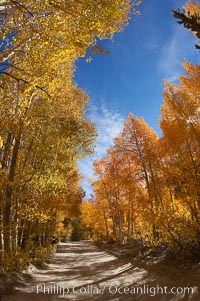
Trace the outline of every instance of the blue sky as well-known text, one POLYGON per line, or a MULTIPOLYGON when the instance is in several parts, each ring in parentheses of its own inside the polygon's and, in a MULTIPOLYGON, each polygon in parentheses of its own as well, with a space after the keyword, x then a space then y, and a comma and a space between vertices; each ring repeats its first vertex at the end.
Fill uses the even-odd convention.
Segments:
POLYGON ((77 63, 77 69, 74 80, 80 87, 85 89, 90 97, 90 103, 86 116, 96 123, 99 135, 95 144, 96 146, 94 155, 82 161, 79 165, 84 178, 83 183, 83 187, 86 191, 88 198, 92 191, 91 187, 87 181, 88 177, 93 177, 92 170, 92 163, 95 159, 105 156, 107 150, 112 144, 112 139, 119 134, 123 127, 123 123, 127 117, 128 113, 131 112, 138 117, 143 116, 147 123, 161 136, 161 131, 158 124, 160 110, 163 100, 162 96, 163 90, 163 78, 176 83, 179 75, 183 72, 182 66, 183 60, 188 60, 194 63, 199 63, 200 54, 195 48, 196 39, 188 30, 176 23, 176 19, 171 15, 171 9, 181 9, 186 2, 182 0, 165 0, 161 1, 151 0, 144 0, 140 8, 141 16, 133 16, 129 24, 122 33, 115 34, 114 41, 104 41, 100 43, 111 53, 108 55, 101 54, 94 56, 91 63, 87 63, 85 59, 80 59, 77 63))

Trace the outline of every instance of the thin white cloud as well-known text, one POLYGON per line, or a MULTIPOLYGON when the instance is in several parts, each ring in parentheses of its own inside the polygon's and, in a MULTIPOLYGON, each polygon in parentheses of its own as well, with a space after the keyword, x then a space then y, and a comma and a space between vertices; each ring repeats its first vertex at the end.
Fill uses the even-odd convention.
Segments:
POLYGON ((124 119, 118 112, 110 110, 104 105, 91 105, 87 116, 92 122, 96 124, 97 129, 98 133, 98 136, 95 143, 95 154, 79 162, 79 167, 82 174, 84 178, 83 181, 83 187, 86 192, 88 197, 93 190, 88 182, 88 178, 93 177, 93 163, 97 158, 101 158, 105 156, 108 148, 110 148, 113 143, 113 138, 119 135, 123 128, 124 119))
POLYGON ((144 49, 145 49, 149 52, 153 51, 159 47, 159 43, 154 35, 153 37, 151 37, 144 41, 143 45, 144 49))
POLYGON ((175 24, 172 31, 173 33, 170 40, 163 44, 160 59, 158 65, 158 70, 162 73, 164 78, 172 82, 176 81, 182 72, 182 63, 188 59, 197 57, 199 54, 195 47, 195 39, 190 32, 183 27, 178 24, 175 24))
POLYGON ((123 119, 121 115, 117 112, 110 111, 104 106, 106 105, 101 105, 101 107, 97 109, 96 107, 92 107, 90 112, 89 117, 91 121, 96 123, 99 136, 97 137, 95 151, 96 149, 97 156, 103 156, 106 154, 106 150, 110 147, 113 141, 113 138, 117 136, 120 132, 122 129, 124 120, 123 119))

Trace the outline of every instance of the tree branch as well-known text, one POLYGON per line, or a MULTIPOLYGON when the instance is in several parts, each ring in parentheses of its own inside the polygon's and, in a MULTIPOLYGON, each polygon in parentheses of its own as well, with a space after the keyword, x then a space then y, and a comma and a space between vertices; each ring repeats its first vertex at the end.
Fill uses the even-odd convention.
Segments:
POLYGON ((19 82, 22 81, 23 81, 23 82, 28 84, 29 82, 20 78, 18 78, 11 74, 5 71, 0 70, 0 74, 3 74, 8 76, 14 79, 19 82))
MULTIPOLYGON (((23 82, 26 84, 30 84, 30 82, 26 80, 19 78, 18 78, 15 76, 5 71, 1 71, 0 69, 0 74, 3 74, 8 76, 14 79, 18 82, 22 81, 23 82)), ((51 95, 44 89, 46 88, 36 85, 35 84, 35 88, 36 88, 42 91, 46 94, 47 94, 48 97, 51 98, 51 95)))
POLYGON ((28 10, 25 6, 18 2, 14 0, 9 0, 23 12, 23 10, 27 11, 32 17, 34 17, 33 13, 28 10))

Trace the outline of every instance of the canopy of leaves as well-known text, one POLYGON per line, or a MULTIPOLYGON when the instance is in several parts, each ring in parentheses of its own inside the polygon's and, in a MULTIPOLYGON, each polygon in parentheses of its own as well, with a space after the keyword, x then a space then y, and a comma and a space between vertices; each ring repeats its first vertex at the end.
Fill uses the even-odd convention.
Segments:
POLYGON ((108 150, 107 156, 94 162, 94 169, 96 177, 93 181, 94 195, 90 201, 93 215, 88 217, 83 210, 83 219, 87 225, 93 227, 94 238, 113 239, 123 244, 138 239, 148 246, 152 245, 163 244, 180 251, 190 251, 196 255, 195 249, 200 243, 200 163, 199 155, 200 151, 200 66, 186 62, 182 65, 185 69, 185 74, 179 77, 180 83, 176 85, 165 81, 164 98, 164 103, 161 108, 160 124, 163 132, 163 137, 159 138, 156 134, 146 123, 143 118, 138 118, 129 113, 122 132, 115 140, 114 146, 108 150))
POLYGON ((114 1, 108 0, 91 1, 85 0, 53 0, 37 1, 3 0, 0 4, 0 37, 1 41, 0 64, 0 157, 0 172, 1 176, 0 185, 1 202, 0 211, 0 246, 2 267, 4 260, 4 251, 14 257, 21 247, 29 249, 31 244, 47 246, 61 215, 77 215, 84 193, 81 187, 81 176, 78 171, 77 160, 93 153, 93 143, 96 136, 95 126, 85 116, 85 111, 88 104, 88 95, 73 82, 76 60, 80 57, 84 57, 88 48, 96 54, 100 52, 107 53, 101 46, 96 44, 96 40, 112 38, 115 32, 123 30, 140 1, 118 0, 114 1))

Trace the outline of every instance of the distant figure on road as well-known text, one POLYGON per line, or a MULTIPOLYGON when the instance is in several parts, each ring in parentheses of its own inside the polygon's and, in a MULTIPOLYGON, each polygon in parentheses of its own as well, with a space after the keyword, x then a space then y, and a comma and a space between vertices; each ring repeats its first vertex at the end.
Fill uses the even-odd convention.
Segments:
POLYGON ((59 239, 55 238, 55 236, 53 236, 52 241, 51 245, 52 243, 52 247, 57 244, 58 240, 59 239))

